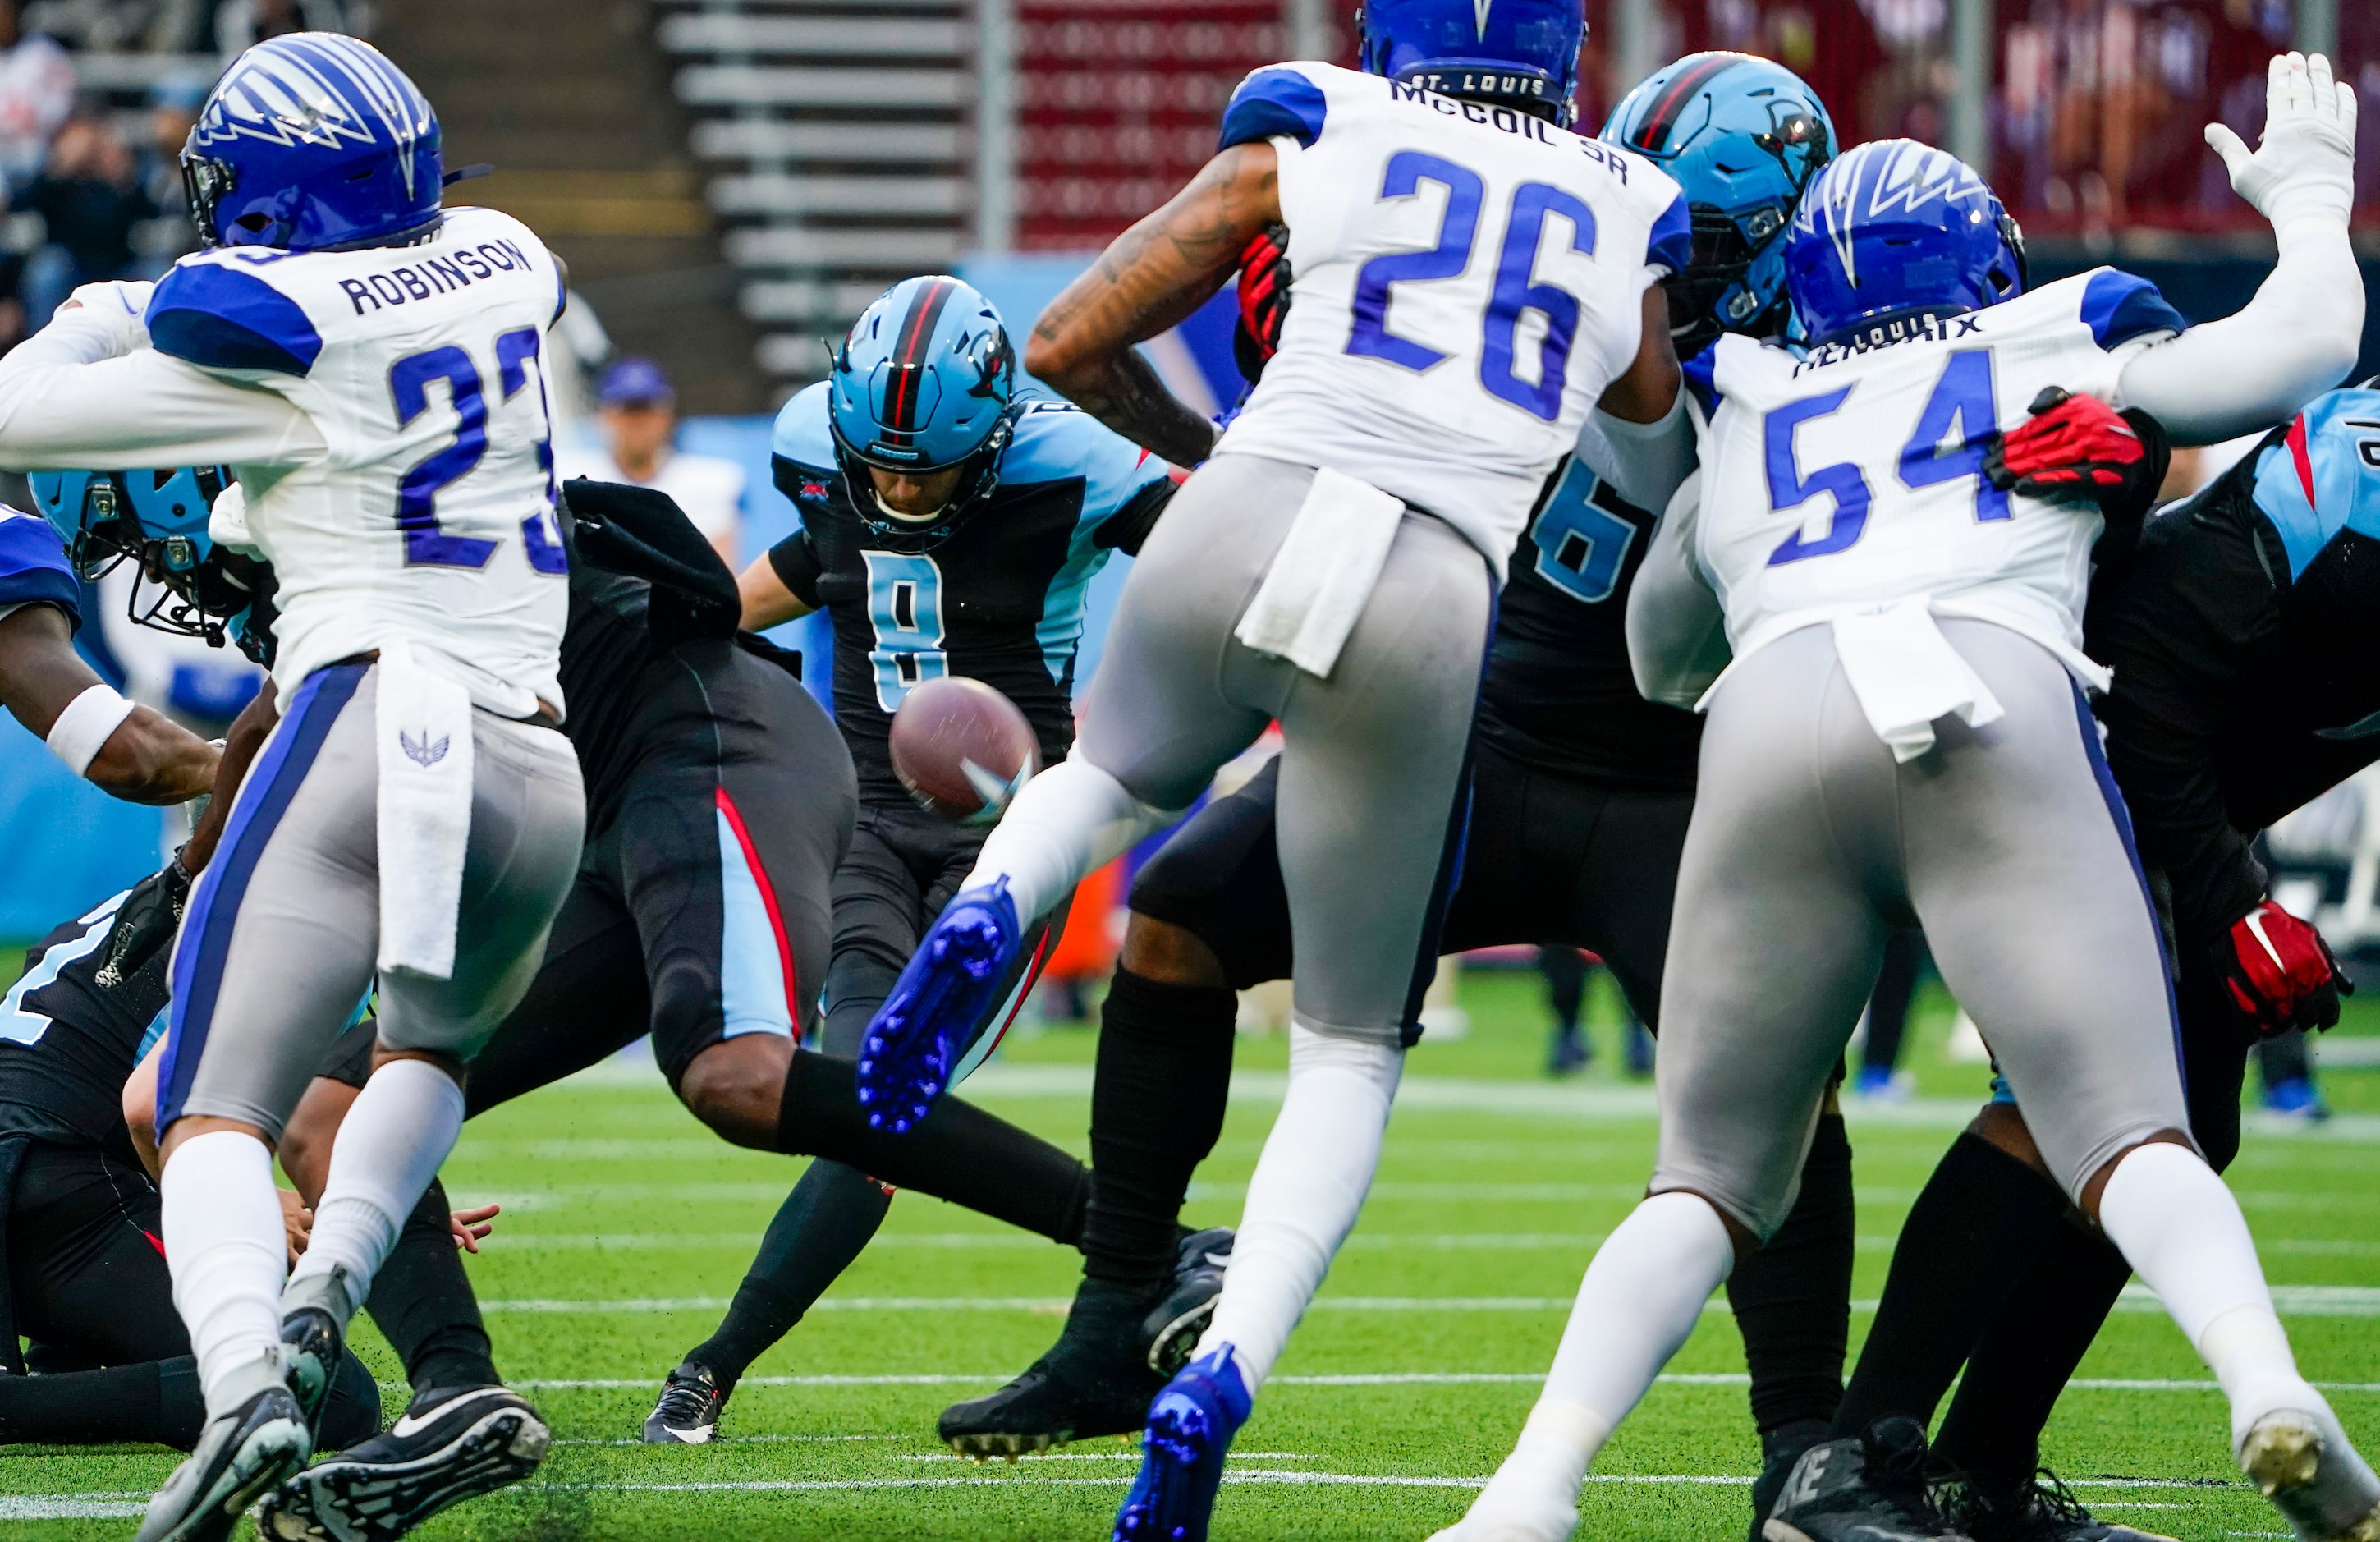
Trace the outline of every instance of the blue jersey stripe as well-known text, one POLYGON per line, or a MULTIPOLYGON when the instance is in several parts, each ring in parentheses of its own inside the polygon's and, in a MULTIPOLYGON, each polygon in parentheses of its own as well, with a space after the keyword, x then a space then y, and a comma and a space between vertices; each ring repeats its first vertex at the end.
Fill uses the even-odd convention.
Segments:
POLYGON ((204 368, 258 370, 304 376, 322 351, 322 340, 303 310, 292 299, 256 276, 212 262, 198 261, 180 264, 155 286, 146 319, 156 349, 204 368))
POLYGON ((1300 71, 1281 67, 1256 70, 1236 89, 1226 110, 1219 137, 1219 150, 1244 143, 1265 141, 1276 137, 1293 138, 1304 148, 1312 148, 1324 129, 1328 102, 1321 89, 1300 71))
POLYGON ((2079 313, 2101 348, 2112 348, 2135 338, 2162 333, 2178 334, 2187 330, 2189 323, 2164 297, 2152 283, 2132 274, 2110 269, 2093 273, 2086 285, 2079 313))

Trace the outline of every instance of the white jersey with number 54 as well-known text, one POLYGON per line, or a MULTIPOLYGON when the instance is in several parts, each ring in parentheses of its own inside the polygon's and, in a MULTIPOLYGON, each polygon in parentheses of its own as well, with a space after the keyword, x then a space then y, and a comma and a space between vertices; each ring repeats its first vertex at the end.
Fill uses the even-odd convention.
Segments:
POLYGON ((1270 141, 1280 157, 1279 194, 1294 286, 1279 353, 1218 449, 1330 467, 1361 479, 1452 524, 1500 571, 1549 472, 1572 448, 1591 407, 1638 351, 1645 287, 1688 261, 1689 220, 1678 187, 1647 161, 1514 110, 1460 100, 1327 64, 1297 63, 1257 70, 1237 89, 1224 117, 1221 144, 1270 141))
POLYGON ((1965 315, 1893 324, 1858 345, 1798 349, 1730 334, 1686 366, 1688 382, 1709 415, 1691 550, 1725 608, 1728 637, 1738 662, 1786 632, 1841 614, 1925 595, 1935 613, 1998 621, 2052 650, 2087 679, 2099 673, 2081 651, 2081 619, 2100 517, 2089 503, 2048 503, 1996 490, 1983 473, 1989 435, 2022 424, 2035 395, 2053 384, 2079 394, 2110 389, 2128 346, 2183 331, 2187 324, 2145 280, 2105 267, 1965 315))

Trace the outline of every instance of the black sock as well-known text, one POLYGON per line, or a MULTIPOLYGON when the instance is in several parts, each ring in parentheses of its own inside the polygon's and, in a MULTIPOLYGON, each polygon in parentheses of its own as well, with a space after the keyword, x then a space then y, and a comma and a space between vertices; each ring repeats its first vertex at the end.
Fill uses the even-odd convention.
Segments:
POLYGON ((1104 1003, 1091 1110, 1092 1185, 1082 1241, 1088 1278, 1135 1286, 1149 1286, 1167 1279, 1173 1266, 1178 1219, 1192 1175, 1220 1136, 1228 1100, 1236 1018, 1236 997, 1229 988, 1164 984, 1119 968, 1104 1003))
POLYGON ((754 1359, 788 1332, 808 1308, 863 1250, 880 1226, 892 1200, 882 1185, 857 1170, 822 1158, 812 1162, 769 1226, 750 1271, 738 1288, 723 1321, 713 1336, 686 1356, 711 1369, 723 1389, 731 1389, 754 1359))
POLYGON ((1853 1435, 1879 1417, 1900 1414, 1930 1427, 1936 1406, 2016 1280, 2047 1243, 2067 1206, 2065 1196, 2046 1176, 1973 1134, 1962 1134, 1938 1165, 1913 1207, 1898 1240, 1880 1307, 1836 1417, 1837 1436, 1853 1435))
POLYGON ((104 1368, 46 1375, 0 1376, 0 1444, 159 1443, 188 1451, 194 1446, 206 1419, 194 1359, 183 1356, 104 1368))
POLYGON ((1728 1284, 1729 1300, 1742 1335, 1752 1379, 1751 1406, 1756 1427, 1763 1434, 1790 1423, 1832 1420, 1841 1398, 1849 1330, 1849 1299, 1855 1240, 1852 1152, 1840 1114, 1820 1117, 1794 1207, 1773 1239, 1736 1265, 1728 1284))
POLYGON ((946 1095, 925 1121, 905 1135, 894 1135, 871 1128, 856 1097, 854 1061, 797 1049, 786 1077, 778 1127, 777 1148, 789 1154, 820 1156, 860 1170, 884 1183, 950 1201, 1072 1246, 1080 1241, 1089 1185, 1089 1172, 1070 1154, 975 1106, 946 1095))
POLYGON ((2023 1481, 2038 1468, 2038 1438, 2062 1391, 2114 1306, 2131 1272, 2118 1248, 2070 1214, 2020 1279, 1975 1346, 1935 1448, 1944 1463, 1994 1484, 2023 1481))
POLYGON ((480 1386, 500 1381, 492 1358, 490 1342, 452 1233, 449 1201, 441 1183, 433 1179, 406 1222, 374 1281, 365 1306, 405 1365, 413 1389, 480 1386))

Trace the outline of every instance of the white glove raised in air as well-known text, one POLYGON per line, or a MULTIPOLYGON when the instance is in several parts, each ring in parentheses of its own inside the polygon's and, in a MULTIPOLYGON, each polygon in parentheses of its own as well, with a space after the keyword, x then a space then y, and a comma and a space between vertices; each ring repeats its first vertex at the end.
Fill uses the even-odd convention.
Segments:
POLYGON ((2235 131, 2219 123, 2205 126, 2204 140, 2225 162, 2233 188, 2269 220, 2277 231, 2301 220, 2317 220, 2345 228, 2354 200, 2353 163, 2358 111, 2353 87, 2334 81, 2330 61, 2319 53, 2309 57, 2294 52, 2273 57, 2268 69, 2266 121, 2256 151, 2252 154, 2235 131))

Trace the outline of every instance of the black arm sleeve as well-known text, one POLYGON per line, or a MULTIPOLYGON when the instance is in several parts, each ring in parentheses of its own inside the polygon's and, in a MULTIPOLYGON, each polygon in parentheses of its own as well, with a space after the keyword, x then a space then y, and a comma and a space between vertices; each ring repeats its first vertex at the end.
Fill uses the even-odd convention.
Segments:
POLYGON ((1099 526, 1093 537, 1095 545, 1136 556, 1145 540, 1175 493, 1177 485, 1170 477, 1148 484, 1099 526))
POLYGON ((2101 705, 2110 766, 2131 813, 2142 859, 2168 874, 2177 934, 2186 948, 2204 946, 2263 897, 2266 878, 2228 810, 2219 754, 2264 651, 2277 631, 2278 604, 2274 581, 2257 547, 2257 518, 2243 484, 2226 499, 2221 484, 2150 524, 2134 562, 2094 587, 2089 630, 2092 654, 2113 670, 2115 685, 2101 705))

